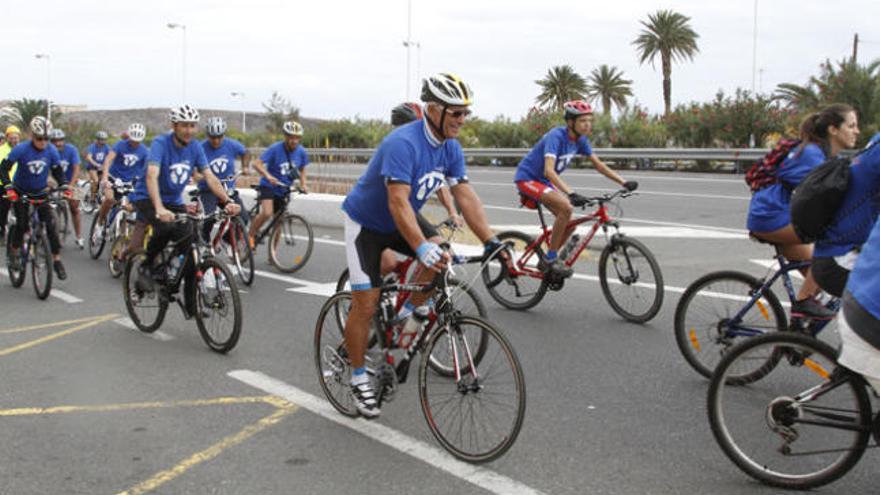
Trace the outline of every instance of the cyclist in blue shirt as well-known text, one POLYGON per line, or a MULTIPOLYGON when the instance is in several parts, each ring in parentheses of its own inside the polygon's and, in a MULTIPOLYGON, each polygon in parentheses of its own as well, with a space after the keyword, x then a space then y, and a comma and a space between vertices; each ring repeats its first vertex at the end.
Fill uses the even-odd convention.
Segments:
MULTIPOLYGON (((241 198, 235 188, 235 162, 239 157, 242 162, 242 171, 248 170, 249 164, 249 153, 242 143, 234 139, 225 136, 227 125, 222 117, 210 117, 206 124, 206 130, 207 138, 201 144, 208 162, 208 166, 216 177, 220 180, 229 195, 241 207, 241 217, 245 224, 250 220, 241 198)), ((211 215, 217 208, 217 196, 210 190, 206 181, 196 172, 197 186, 205 214, 211 215)), ((214 220, 204 222, 203 238, 208 239, 214 220)))
POLYGON ((260 181, 260 190, 259 199, 260 205, 258 215, 254 218, 249 231, 249 244, 255 249, 255 237, 264 223, 273 216, 274 211, 284 207, 286 198, 290 193, 290 188, 294 180, 300 179, 300 190, 307 192, 306 173, 305 168, 310 162, 308 153, 300 144, 303 133, 303 126, 297 122, 289 121, 283 124, 282 129, 284 136, 284 140, 273 144, 265 150, 259 159, 254 160, 253 166, 262 177, 260 181))
MULTIPOLYGON (((12 201, 16 201, 21 193, 36 196, 44 194, 47 188, 50 171, 60 188, 66 188, 67 182, 60 164, 61 158, 55 146, 49 146, 49 133, 52 129, 52 124, 44 117, 35 117, 30 123, 32 139, 17 145, 0 165, 0 184, 7 185, 7 196, 12 201), (8 177, 11 166, 18 163, 14 177, 8 177)), ((8 245, 11 258, 10 263, 15 269, 20 269, 20 250, 25 232, 29 227, 29 204, 23 202, 15 202, 14 207, 16 226, 10 233, 8 245)), ((67 275, 61 260, 61 247, 55 223, 54 215, 48 202, 44 202, 37 207, 40 218, 46 225, 53 261, 53 267, 60 280, 65 280, 67 275)))
MULTIPOLYGON (((795 232, 791 222, 789 209, 791 192, 811 171, 830 157, 836 156, 845 149, 853 147, 859 133, 856 112, 851 106, 843 104, 834 104, 805 118, 800 128, 801 144, 792 150, 776 171, 777 181, 753 193, 749 207, 747 226, 751 234, 761 240, 781 246, 783 254, 788 260, 795 261, 811 260, 812 256, 812 246, 802 242, 795 232)), ((820 291, 811 270, 807 269, 804 273, 805 280, 791 309, 793 316, 821 318, 832 318, 835 314, 813 298, 820 291)))
MULTIPOLYGON (((467 181, 464 158, 461 147, 456 139, 470 111, 472 93, 468 85, 455 75, 443 73, 427 78, 423 83, 421 98, 426 104, 424 119, 397 128, 384 138, 371 159, 366 170, 344 201, 346 250, 352 293, 352 307, 345 324, 346 346, 352 367, 351 392, 354 404, 361 415, 372 419, 380 413, 373 386, 366 372, 364 358, 371 320, 377 307, 381 284, 380 261, 383 250, 387 248, 418 259, 428 270, 424 270, 418 281, 425 281, 447 264, 448 257, 436 243, 428 240, 436 236, 431 226, 418 223, 417 213, 440 184, 446 179, 468 225, 491 253, 501 246, 489 227, 481 202, 467 181)), ((425 302, 427 294, 415 294, 410 301, 416 306, 425 302)))
POLYGON ((92 190, 91 191, 92 197, 96 197, 101 179, 104 161, 107 155, 111 151, 107 143, 108 135, 106 131, 98 131, 95 135, 95 141, 88 146, 85 156, 85 166, 90 178, 92 190))
MULTIPOLYGON (((65 175, 66 180, 68 184, 74 184, 79 177, 81 160, 77 148, 70 144, 65 142, 66 136, 62 129, 55 128, 50 135, 50 140, 59 152, 60 158, 60 163, 65 175)), ((79 207, 79 201, 71 197, 67 199, 73 223, 76 239, 76 244, 80 249, 84 249, 84 244, 81 233, 81 217, 79 207)))
POLYGON ((129 126, 127 134, 129 138, 117 142, 105 157, 103 168, 105 172, 101 180, 101 190, 104 197, 98 215, 98 225, 102 227, 96 232, 103 232, 103 227, 107 216, 114 204, 122 199, 121 195, 115 189, 117 181, 130 186, 144 176, 146 169, 146 164, 149 151, 142 143, 146 136, 146 129, 144 125, 139 123, 134 123, 129 126))
MULTIPOLYGON (((185 213, 187 209, 182 195, 195 169, 201 171, 211 190, 220 198, 219 205, 232 215, 237 214, 239 207, 228 198, 221 183, 207 166, 207 160, 202 147, 194 139, 199 119, 198 111, 186 104, 170 110, 170 120, 172 124, 172 132, 158 136, 152 142, 147 163, 145 179, 137 181, 134 191, 130 197, 138 212, 138 216, 153 226, 153 234, 146 248, 146 259, 143 266, 148 268, 140 273, 136 285, 138 290, 145 292, 154 290, 154 281, 164 275, 164 267, 155 266, 154 259, 170 240, 184 238, 189 234, 186 223, 173 223, 176 213, 185 213)), ((186 318, 193 317, 196 305, 191 290, 184 287, 186 318)), ((184 269, 184 280, 187 285, 194 283, 194 267, 187 265, 184 269)))
POLYGON ((549 248, 545 256, 545 270, 559 277, 570 277, 574 271, 558 258, 558 252, 572 232, 566 230, 574 207, 585 205, 588 199, 577 193, 561 179, 561 175, 576 155, 587 156, 598 172, 630 191, 639 187, 636 181, 626 181, 596 156, 592 149, 588 136, 592 129, 593 110, 587 102, 578 99, 564 103, 564 116, 566 125, 549 130, 523 159, 518 166, 514 179, 524 205, 534 207, 535 202, 545 205, 555 217, 549 248))

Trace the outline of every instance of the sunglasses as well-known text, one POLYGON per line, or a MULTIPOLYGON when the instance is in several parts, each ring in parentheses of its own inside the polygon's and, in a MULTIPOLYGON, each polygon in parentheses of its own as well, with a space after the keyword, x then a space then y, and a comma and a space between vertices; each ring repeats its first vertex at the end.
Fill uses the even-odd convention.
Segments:
POLYGON ((445 110, 447 114, 454 118, 458 118, 467 117, 471 115, 472 111, 468 109, 461 110, 457 110, 453 111, 447 108, 445 110))
POLYGON ((48 141, 48 137, 42 136, 36 136, 38 137, 34 137, 33 140, 39 142, 43 142, 48 141))

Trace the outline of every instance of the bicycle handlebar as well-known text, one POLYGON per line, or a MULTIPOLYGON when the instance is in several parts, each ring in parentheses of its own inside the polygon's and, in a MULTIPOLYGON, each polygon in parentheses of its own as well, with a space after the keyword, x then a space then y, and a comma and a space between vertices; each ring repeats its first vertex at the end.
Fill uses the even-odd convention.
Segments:
POLYGON ((580 208, 584 209, 589 206, 602 205, 618 198, 625 198, 637 194, 633 191, 630 191, 626 189, 621 189, 611 193, 607 193, 603 195, 586 198, 587 202, 580 208))

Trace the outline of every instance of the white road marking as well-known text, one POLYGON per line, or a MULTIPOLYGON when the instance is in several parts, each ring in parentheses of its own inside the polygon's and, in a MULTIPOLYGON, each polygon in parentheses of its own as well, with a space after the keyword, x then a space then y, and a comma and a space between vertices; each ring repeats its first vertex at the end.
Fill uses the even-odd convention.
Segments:
POLYGON ((485 468, 465 463, 454 458, 442 450, 375 421, 350 418, 339 413, 326 401, 286 383, 259 372, 248 370, 237 370, 228 372, 228 376, 268 393, 284 398, 300 407, 394 449, 479 487, 496 494, 539 494, 542 493, 520 482, 485 468))
MULTIPOLYGON (((642 195, 667 196, 697 198, 716 199, 741 200, 750 201, 752 196, 742 196, 720 195, 702 194, 650 191, 645 191, 640 189, 637 194, 642 195)), ((512 189, 516 186, 512 183, 502 183, 484 182, 470 181, 469 183, 473 185, 477 185, 497 187, 507 187, 512 189)), ((585 187, 579 187, 580 190, 587 190, 603 192, 615 192, 616 189, 585 187)))
MULTIPOLYGON (((50 292, 50 296, 61 300, 67 303, 71 304, 75 304, 83 302, 83 300, 71 294, 66 292, 59 289, 53 288, 50 292)), ((8 272, 6 268, 0 268, 0 275, 8 276, 8 272)))
POLYGON ((175 339, 175 337, 159 330, 152 333, 145 333, 140 331, 130 318, 126 317, 124 317, 113 320, 114 322, 124 327, 134 331, 144 336, 160 341, 165 342, 170 341, 175 339))

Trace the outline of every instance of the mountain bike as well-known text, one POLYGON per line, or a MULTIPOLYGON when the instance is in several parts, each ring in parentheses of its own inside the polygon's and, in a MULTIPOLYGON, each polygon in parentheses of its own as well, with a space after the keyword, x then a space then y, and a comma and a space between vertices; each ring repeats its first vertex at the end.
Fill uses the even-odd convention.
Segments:
POLYGON ((20 192, 18 202, 23 202, 29 204, 29 227, 25 233, 19 253, 19 261, 18 266, 13 266, 12 261, 13 256, 11 242, 14 225, 9 225, 6 244, 7 256, 7 268, 12 286, 19 289, 24 283, 28 263, 30 263, 33 284, 36 295, 39 299, 44 300, 48 298, 51 292, 53 277, 53 258, 50 248, 47 229, 50 227, 41 220, 37 208, 44 203, 59 200, 62 189, 53 189, 46 193, 33 195, 20 192))
MULTIPOLYGON (((459 287, 450 283, 451 269, 442 271, 430 284, 389 283, 381 288, 380 306, 371 324, 372 340, 366 354, 367 371, 374 383, 380 405, 392 400, 401 384, 406 382, 411 363, 417 353, 422 355, 418 369, 420 405, 429 428, 437 441, 456 458, 473 463, 489 462, 504 454, 514 443, 522 426, 526 404, 525 384, 520 363, 510 343, 494 325, 481 317, 463 314, 455 305, 452 295, 459 287), (396 294, 434 291, 432 309, 423 323, 411 334, 395 320, 396 294)), ((344 329, 351 303, 351 292, 338 292, 326 301, 319 314, 314 337, 315 362, 321 387, 331 404, 342 414, 353 417, 358 415, 350 394, 351 367, 344 344, 344 329)), ((457 258, 454 263, 482 261, 481 257, 457 258)))
MULTIPOLYGON (((255 237, 254 251, 268 236, 269 249, 268 258, 270 263, 280 271, 286 273, 293 273, 303 267, 312 253, 314 238, 312 227, 304 217, 288 212, 287 208, 292 193, 307 194, 300 188, 292 188, 289 193, 283 199, 283 208, 279 208, 273 212, 273 216, 255 237)), ((258 199, 256 203, 249 211, 250 218, 255 219, 259 212, 260 200, 258 199)), ((252 188, 259 190, 259 185, 252 188)))
POLYGON ((112 186, 116 200, 113 206, 107 215, 103 225, 99 224, 99 213, 95 214, 90 228, 88 240, 90 258, 95 259, 99 258, 108 240, 113 244, 114 239, 126 233, 121 229, 127 229, 131 223, 124 221, 133 214, 133 209, 126 196, 134 191, 134 182, 125 182, 117 179, 112 186))
MULTIPOLYGON (((629 322, 643 323, 649 321, 658 313, 662 305, 664 293, 663 277, 656 259, 644 244, 621 233, 619 223, 611 218, 608 205, 619 198, 626 198, 633 194, 625 190, 590 198, 584 207, 596 205, 597 209, 592 213, 572 219, 566 227, 566 232, 574 232, 579 225, 592 221, 592 226, 583 237, 573 234, 558 256, 569 268, 576 263, 599 229, 604 233, 606 244, 599 257, 598 277, 603 294, 614 311, 629 322)), ((552 231, 545 220, 542 204, 527 205, 537 210, 541 226, 541 233, 536 237, 517 231, 504 231, 497 235, 499 241, 513 244, 514 259, 511 267, 504 268, 500 263, 490 264, 483 272, 483 280, 489 294, 501 305, 510 309, 524 310, 537 305, 549 290, 562 290, 565 280, 546 273, 544 255, 549 248, 552 231)))

